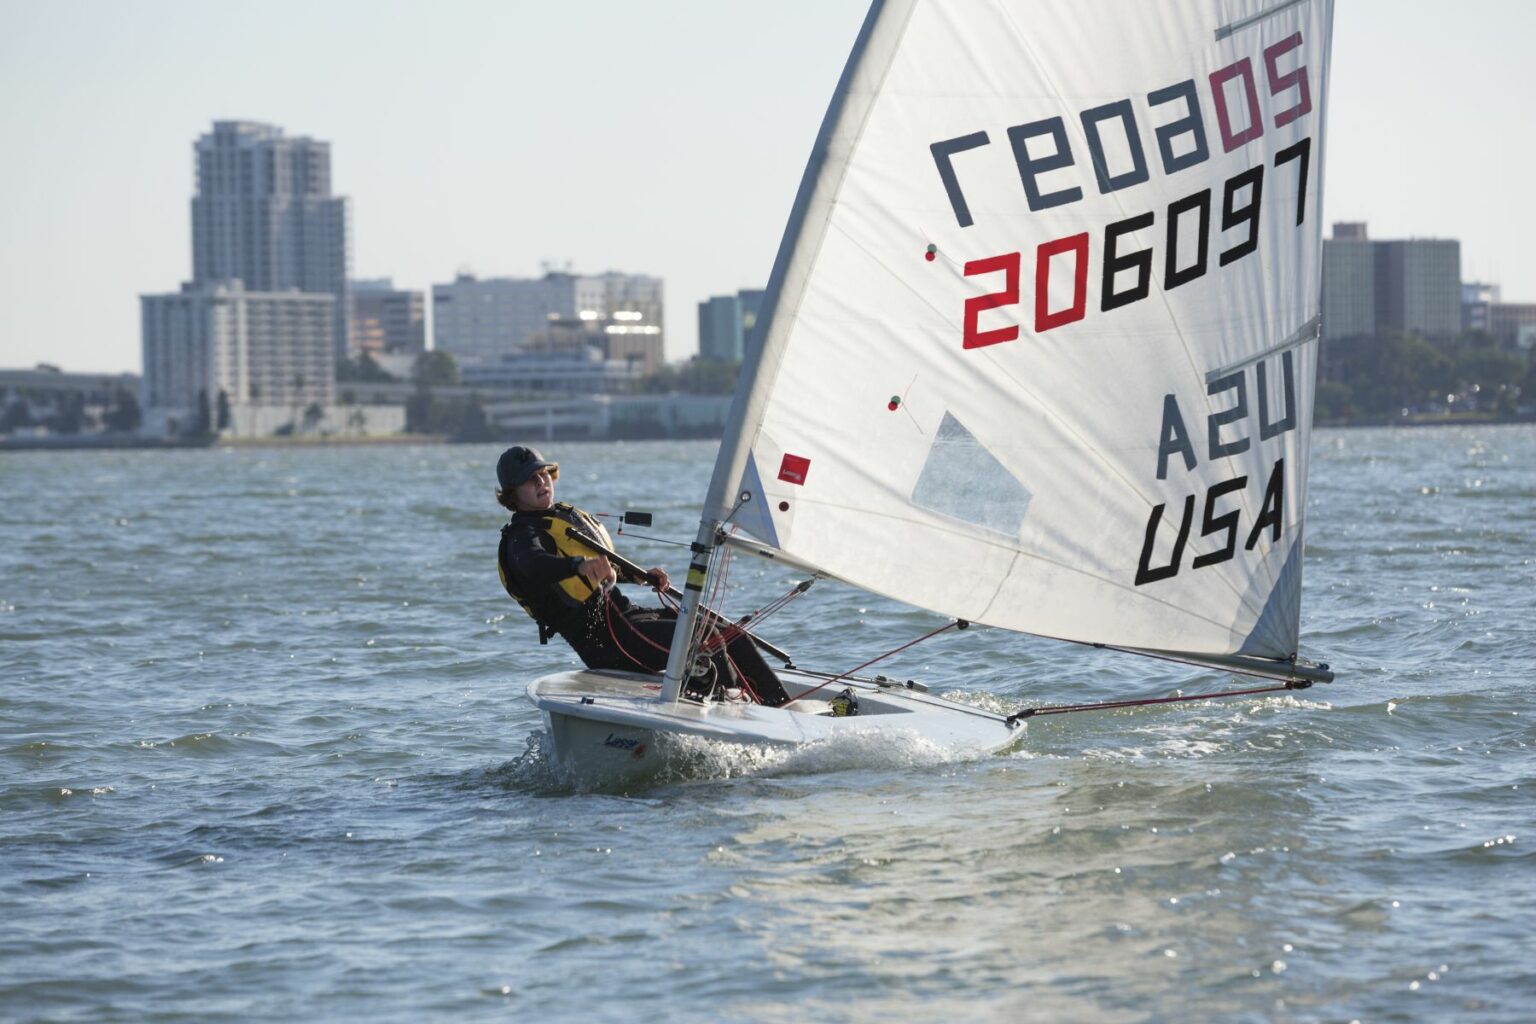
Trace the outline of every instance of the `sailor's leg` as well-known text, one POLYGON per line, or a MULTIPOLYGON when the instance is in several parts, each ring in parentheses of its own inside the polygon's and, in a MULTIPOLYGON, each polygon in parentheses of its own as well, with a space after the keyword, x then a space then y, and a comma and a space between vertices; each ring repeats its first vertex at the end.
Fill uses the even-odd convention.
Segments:
POLYGON ((665 671, 677 615, 669 609, 652 609, 632 607, 621 613, 616 610, 613 617, 614 637, 621 648, 642 670, 660 673, 665 671))
POLYGON ((751 639, 741 633, 730 641, 722 653, 716 655, 717 662, 728 656, 731 665, 745 677, 748 684, 763 704, 773 707, 781 706, 789 701, 789 696, 773 671, 764 660, 751 639))

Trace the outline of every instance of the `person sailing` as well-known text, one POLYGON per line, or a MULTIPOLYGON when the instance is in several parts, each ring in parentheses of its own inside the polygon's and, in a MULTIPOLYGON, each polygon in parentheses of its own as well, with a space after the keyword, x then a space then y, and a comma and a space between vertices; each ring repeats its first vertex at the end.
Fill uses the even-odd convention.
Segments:
MULTIPOLYGON (((497 465, 497 501, 513 515, 501 532, 497 563, 503 587, 537 622, 541 644, 556 633, 566 640, 587 667, 659 673, 665 670, 677 616, 675 609, 637 607, 615 587, 619 573, 607 557, 567 533, 571 528, 592 537, 611 551, 614 547, 604 527, 592 516, 573 505, 555 502, 555 486, 560 467, 530 446, 513 446, 500 455, 497 465)), ((711 653, 705 679, 694 676, 685 690, 690 697, 705 698, 720 690, 736 688, 761 703, 777 707, 789 701, 783 686, 744 633, 738 633, 711 653)), ((647 570, 644 579, 630 579, 665 593, 671 584, 666 571, 660 567, 647 570)))

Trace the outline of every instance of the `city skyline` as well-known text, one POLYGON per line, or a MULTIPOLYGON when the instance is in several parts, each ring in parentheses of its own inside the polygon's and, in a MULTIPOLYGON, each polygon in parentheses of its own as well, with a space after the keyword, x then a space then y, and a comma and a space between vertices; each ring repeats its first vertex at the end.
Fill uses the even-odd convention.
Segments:
MULTIPOLYGON (((536 277, 545 261, 589 275, 614 270, 664 279, 669 360, 695 353, 697 302, 765 284, 811 142, 866 7, 862 0, 793 5, 769 20, 745 5, 591 3, 576 9, 460 2, 427 11, 407 4, 265 5, 261 10, 173 3, 36 5, 0 0, 10 30, 0 40, 0 127, 20 155, 0 167, 0 366, 54 362, 69 370, 109 372, 139 368, 138 297, 189 279, 194 142, 215 120, 254 119, 331 144, 334 191, 353 202, 353 277, 393 277, 398 287, 428 291, 466 267, 483 277, 536 277)), ((1536 92, 1536 69, 1519 55, 1536 13, 1513 0, 1469 2, 1452 23, 1426 3, 1347 0, 1337 5, 1324 220, 1368 220, 1374 238, 1459 238, 1464 279, 1498 283, 1506 302, 1536 301, 1536 258, 1522 238, 1536 219, 1519 170, 1533 162, 1522 103, 1536 92)))

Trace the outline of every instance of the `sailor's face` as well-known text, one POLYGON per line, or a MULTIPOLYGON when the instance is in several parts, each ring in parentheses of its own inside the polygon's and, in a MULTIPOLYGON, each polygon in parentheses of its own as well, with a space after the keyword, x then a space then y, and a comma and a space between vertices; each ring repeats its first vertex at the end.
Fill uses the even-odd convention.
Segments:
POLYGON ((523 510, 543 510, 552 507, 554 503, 554 481, 546 468, 540 468, 527 480, 515 488, 515 496, 518 507, 523 510))

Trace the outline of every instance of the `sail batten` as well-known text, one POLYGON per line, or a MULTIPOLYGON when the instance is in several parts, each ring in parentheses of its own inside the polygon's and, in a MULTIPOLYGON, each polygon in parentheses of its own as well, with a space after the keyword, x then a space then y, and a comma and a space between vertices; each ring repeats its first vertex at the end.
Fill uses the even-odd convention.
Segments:
POLYGON ((1218 42, 1244 29, 1283 12, 1288 9, 1298 5, 1311 2, 1311 0, 1281 0, 1255 14, 1216 29, 1215 40, 1218 42))
POLYGON ((1321 277, 1321 190, 1332 1, 1180 0, 1130 6, 1113 0, 996 0, 958 5, 931 0, 885 0, 872 7, 817 141, 775 268, 706 505, 706 523, 723 520, 742 491, 753 495, 736 518, 796 565, 953 617, 1070 641, 1215 658, 1288 659, 1297 653, 1301 559, 1321 277))
POLYGON ((1254 365, 1268 358, 1320 338, 1321 315, 1314 317, 1305 324, 1296 333, 1264 351, 1248 356, 1236 363, 1214 369, 1206 372, 1206 379, 1208 384, 1254 365))

